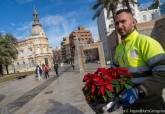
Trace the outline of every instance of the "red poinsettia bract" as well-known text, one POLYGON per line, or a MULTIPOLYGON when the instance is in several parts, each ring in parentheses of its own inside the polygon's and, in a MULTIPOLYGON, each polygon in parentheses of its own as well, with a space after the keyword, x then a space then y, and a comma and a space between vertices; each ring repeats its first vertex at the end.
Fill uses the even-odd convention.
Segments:
MULTIPOLYGON (((85 86, 83 87, 83 91, 88 101, 94 98, 97 99, 98 99, 101 97, 97 97, 100 95, 102 96, 101 98, 104 98, 104 101, 106 97, 110 97, 110 93, 116 94, 114 93, 118 90, 119 91, 122 89, 120 88, 116 88, 120 86, 117 86, 122 84, 120 83, 124 83, 123 82, 122 78, 124 77, 128 78, 128 82, 126 79, 125 83, 129 82, 129 78, 131 77, 131 73, 128 72, 128 69, 124 68, 108 68, 110 69, 102 68, 98 68, 96 72, 92 73, 87 73, 89 74, 84 75, 83 82, 85 82, 85 86), (112 84, 116 81, 118 82, 116 84, 112 84)), ((127 85, 128 87, 128 84, 127 85)))

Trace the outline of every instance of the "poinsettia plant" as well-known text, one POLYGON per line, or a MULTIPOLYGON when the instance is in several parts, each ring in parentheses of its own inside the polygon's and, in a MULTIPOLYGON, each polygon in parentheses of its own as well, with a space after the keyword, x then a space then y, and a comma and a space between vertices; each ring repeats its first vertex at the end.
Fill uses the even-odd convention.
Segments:
POLYGON ((87 101, 89 102, 93 102, 97 101, 98 102, 105 103, 111 100, 112 95, 119 94, 123 89, 127 88, 131 88, 133 85, 133 83, 131 83, 131 76, 132 76, 130 72, 129 72, 127 68, 107 68, 109 69, 103 68, 98 68, 96 72, 92 73, 88 73, 85 75, 84 76, 83 81, 85 84, 82 90, 83 90, 85 96, 87 101))

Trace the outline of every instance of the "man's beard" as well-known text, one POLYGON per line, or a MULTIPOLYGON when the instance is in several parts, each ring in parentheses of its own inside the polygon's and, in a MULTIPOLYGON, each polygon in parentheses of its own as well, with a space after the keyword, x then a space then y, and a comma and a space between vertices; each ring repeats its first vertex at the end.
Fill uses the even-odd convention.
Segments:
POLYGON ((123 35, 119 33, 120 35, 122 40, 123 40, 135 30, 134 27, 133 29, 128 32, 128 33, 123 35))

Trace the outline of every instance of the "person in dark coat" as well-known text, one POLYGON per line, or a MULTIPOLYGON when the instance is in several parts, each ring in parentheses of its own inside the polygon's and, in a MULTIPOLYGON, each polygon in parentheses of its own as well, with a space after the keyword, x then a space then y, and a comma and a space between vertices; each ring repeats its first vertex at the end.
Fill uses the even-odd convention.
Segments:
POLYGON ((56 62, 54 65, 54 69, 57 76, 58 76, 58 64, 56 62))

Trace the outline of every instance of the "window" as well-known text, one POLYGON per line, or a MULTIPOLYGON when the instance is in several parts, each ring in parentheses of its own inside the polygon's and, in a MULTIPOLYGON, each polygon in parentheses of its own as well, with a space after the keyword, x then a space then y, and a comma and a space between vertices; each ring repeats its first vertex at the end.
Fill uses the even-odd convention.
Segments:
POLYGON ((157 15, 153 13, 152 16, 152 20, 156 19, 157 17, 157 15))
POLYGON ((111 23, 114 23, 114 20, 111 20, 111 23))
POLYGON ((38 42, 38 39, 35 39, 35 42, 38 42))
POLYGON ((31 63, 34 63, 34 60, 31 60, 31 63))
POLYGON ((145 15, 143 15, 143 20, 146 21, 147 20, 147 16, 145 15))
POLYGON ((20 50, 20 54, 23 54, 23 50, 20 50))
POLYGON ((29 51, 32 51, 32 48, 29 48, 29 51))

